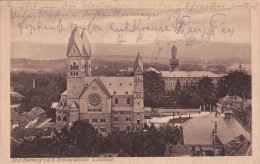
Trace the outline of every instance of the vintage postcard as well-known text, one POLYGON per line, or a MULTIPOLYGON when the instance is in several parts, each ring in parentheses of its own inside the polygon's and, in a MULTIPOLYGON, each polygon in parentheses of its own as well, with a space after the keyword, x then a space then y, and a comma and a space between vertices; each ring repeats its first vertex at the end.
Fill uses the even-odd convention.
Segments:
POLYGON ((1 45, 1 159, 3 163, 52 163, 107 162, 130 163, 134 162, 167 163, 215 163, 219 162, 232 163, 260 163, 259 152, 259 75, 259 23, 259 1, 196 1, 190 0, 182 1, 152 1, 148 0, 136 1, 87 1, 1 1, 1 45))

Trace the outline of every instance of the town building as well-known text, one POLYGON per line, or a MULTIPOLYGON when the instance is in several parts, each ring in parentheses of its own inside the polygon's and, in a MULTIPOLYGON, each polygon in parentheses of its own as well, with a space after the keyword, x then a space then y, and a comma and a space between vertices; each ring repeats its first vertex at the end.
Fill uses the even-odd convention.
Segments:
POLYGON ((133 67, 134 73, 133 77, 104 77, 102 76, 96 77, 92 75, 91 66, 91 47, 89 41, 84 32, 84 29, 80 35, 76 27, 73 31, 69 40, 67 52, 67 90, 61 94, 61 98, 57 107, 56 122, 60 128, 65 126, 69 128, 76 120, 85 120, 92 124, 100 133, 105 134, 109 133, 112 131, 128 131, 141 129, 143 125, 144 114, 143 95, 143 64, 139 52, 133 67))
POLYGON ((204 77, 208 77, 213 79, 213 83, 216 84, 217 84, 219 78, 223 76, 222 75, 213 73, 214 72, 208 71, 179 71, 178 69, 179 65, 179 61, 177 58, 177 48, 173 45, 171 49, 171 57, 169 60, 169 71, 159 71, 154 68, 151 67, 146 70, 147 72, 152 71, 161 74, 161 75, 165 82, 165 90, 169 92, 174 90, 176 86, 178 79, 180 83, 182 88, 195 87, 200 79, 204 77))
POLYGON ((15 113, 11 113, 11 130, 12 130, 18 127, 23 128, 32 128, 36 126, 38 124, 42 122, 46 119, 46 111, 39 107, 36 107, 31 110, 32 111, 22 113, 22 114, 15 113))
POLYGON ((240 155, 246 155, 246 154, 250 148, 251 142, 251 135, 241 126, 237 120, 233 118, 232 113, 226 112, 224 117, 216 117, 212 116, 202 117, 195 117, 185 122, 181 125, 183 129, 183 144, 186 146, 190 146, 190 151, 193 151, 193 155, 200 156, 217 156, 230 155, 238 153, 240 155))

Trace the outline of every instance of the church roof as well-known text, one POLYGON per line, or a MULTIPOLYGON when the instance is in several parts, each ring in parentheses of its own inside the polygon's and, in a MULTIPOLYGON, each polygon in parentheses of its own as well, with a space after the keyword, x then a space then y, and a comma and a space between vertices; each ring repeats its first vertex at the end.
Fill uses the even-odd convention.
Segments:
POLYGON ((80 95, 81 98, 81 96, 87 89, 93 81, 96 81, 97 83, 100 87, 105 93, 105 94, 109 96, 118 95, 133 95, 134 85, 134 78, 132 77, 86 77, 85 79, 86 87, 85 87, 80 95))
POLYGON ((62 94, 63 96, 67 96, 67 90, 65 90, 62 94))
POLYGON ((100 77, 100 79, 103 83, 104 85, 107 89, 111 96, 112 95, 133 95, 134 85, 134 78, 132 77, 100 77))
POLYGON ((90 45, 90 44, 84 32, 84 31, 83 29, 81 36, 79 33, 77 29, 77 27, 75 27, 72 32, 71 36, 69 40, 67 51, 67 55, 69 54, 70 50, 74 44, 75 44, 80 53, 80 55, 85 56, 91 56, 90 45))
POLYGON ((70 108, 78 108, 78 104, 74 101, 73 101, 70 106, 70 108))
POLYGON ((186 145, 212 145, 213 143, 213 137, 212 132, 214 128, 215 124, 214 123, 216 120, 217 124, 217 135, 222 144, 225 144, 240 135, 242 135, 248 139, 250 141, 251 141, 251 137, 249 133, 234 119, 232 118, 229 120, 222 117, 195 117, 182 124, 183 129, 183 133, 184 143, 186 145))
POLYGON ((138 54, 135 60, 133 70, 134 68, 134 72, 138 66, 140 67, 142 72, 143 72, 143 63, 140 55, 138 51, 138 54))
POLYGON ((162 77, 201 77, 199 78, 204 77, 218 77, 220 76, 212 72, 208 71, 171 71, 173 72, 167 71, 161 71, 162 75, 162 77))
POLYGON ((110 94, 106 87, 100 78, 96 78, 95 80, 101 88, 105 93, 107 96, 110 96, 110 94))

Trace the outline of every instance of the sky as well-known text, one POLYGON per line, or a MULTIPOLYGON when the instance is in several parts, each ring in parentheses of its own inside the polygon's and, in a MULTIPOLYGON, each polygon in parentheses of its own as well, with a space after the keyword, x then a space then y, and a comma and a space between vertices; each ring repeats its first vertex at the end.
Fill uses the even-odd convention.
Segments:
POLYGON ((28 10, 27 11, 11 10, 11 42, 31 42, 57 44, 67 43, 73 27, 78 26, 81 33, 81 27, 85 28, 85 32, 89 39, 90 43, 133 44, 147 44, 156 42, 169 40, 174 41, 209 42, 244 43, 251 43, 251 11, 246 9, 240 10, 233 9, 228 11, 220 10, 201 10, 197 9, 192 11, 175 9, 151 9, 139 10, 127 9, 122 10, 116 9, 106 9, 94 10, 28 10))

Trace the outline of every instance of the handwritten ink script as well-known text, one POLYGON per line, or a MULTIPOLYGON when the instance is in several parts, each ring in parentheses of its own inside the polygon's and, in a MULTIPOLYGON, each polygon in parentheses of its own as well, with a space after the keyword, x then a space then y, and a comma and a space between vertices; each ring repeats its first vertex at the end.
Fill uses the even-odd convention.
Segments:
MULTIPOLYGON (((159 8, 155 9, 127 9, 117 8, 127 4, 118 4, 115 6, 105 6, 107 9, 90 9, 102 7, 102 3, 97 4, 93 1, 82 1, 80 9, 75 9, 76 7, 68 1, 61 7, 64 9, 58 9, 53 5, 41 7, 37 7, 37 2, 26 2, 23 7, 16 8, 9 2, 10 12, 10 18, 13 23, 13 27, 17 29, 21 35, 28 34, 32 35, 43 32, 50 32, 59 34, 68 33, 75 27, 82 29, 90 36, 109 37, 119 44, 124 43, 144 43, 159 42, 160 40, 183 41, 188 45, 208 42, 220 37, 224 37, 228 39, 233 37, 240 33, 240 25, 232 22, 236 9, 248 9, 255 10, 258 4, 248 2, 227 4, 214 2, 201 4, 194 1, 187 2, 181 5, 177 3, 174 7, 183 7, 184 9, 159 8)), ((139 8, 146 4, 146 1, 142 1, 138 4, 139 8)), ((167 2, 161 2, 156 6, 167 6, 167 2)))

